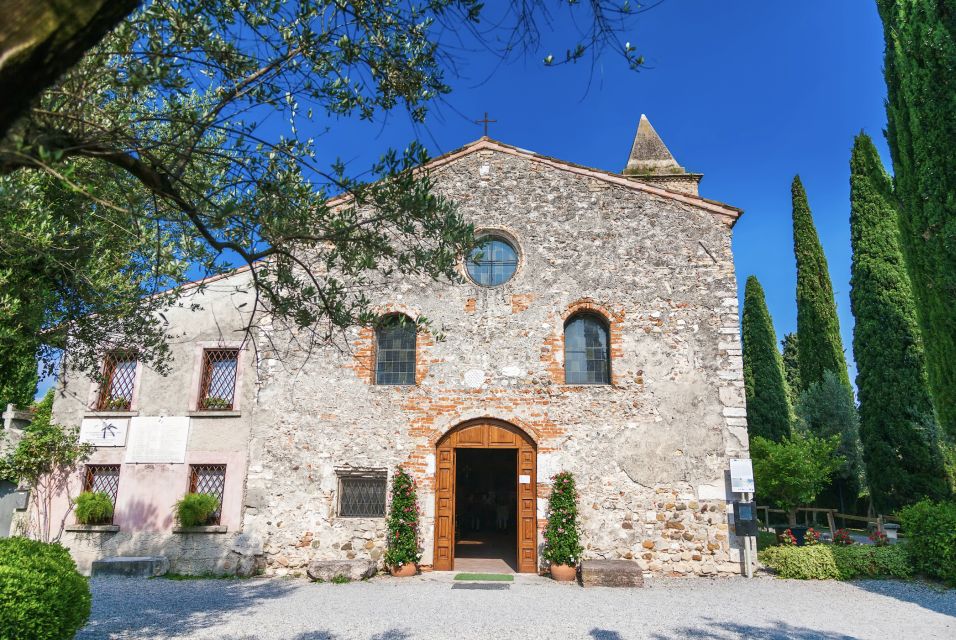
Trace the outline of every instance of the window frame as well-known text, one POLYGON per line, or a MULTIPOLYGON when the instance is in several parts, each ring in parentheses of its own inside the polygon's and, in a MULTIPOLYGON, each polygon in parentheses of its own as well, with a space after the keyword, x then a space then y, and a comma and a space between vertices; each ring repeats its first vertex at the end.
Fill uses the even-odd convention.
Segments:
POLYGON ((374 468, 364 469, 336 469, 337 487, 335 505, 335 514, 337 518, 360 519, 382 519, 387 517, 388 501, 388 469, 378 469, 374 468), (381 514, 372 515, 366 514, 353 514, 343 513, 343 509, 346 486, 351 481, 381 481, 381 489, 382 505, 381 514))
POLYGON ((244 363, 247 346, 243 341, 229 341, 217 340, 215 341, 197 341, 193 343, 193 369, 191 381, 188 390, 188 411, 190 415, 201 415, 214 416, 218 413, 227 416, 238 416, 241 410, 243 386, 243 379, 245 367, 244 363), (220 349, 226 350, 233 349, 237 351, 235 384, 234 385, 232 409, 228 410, 211 409, 207 410, 200 409, 200 397, 204 371, 205 353, 207 349, 215 350, 220 349))
POLYGON ((115 349, 106 353, 103 357, 100 369, 101 373, 101 379, 93 383, 90 406, 92 411, 104 413, 125 413, 134 411, 137 404, 141 370, 141 364, 135 352, 131 350, 115 349), (133 366, 129 383, 130 387, 128 400, 125 407, 115 408, 109 406, 113 395, 112 390, 116 377, 117 364, 121 362, 132 362, 133 366))
MULTIPOLYGON (((418 382, 418 333, 417 326, 411 318, 404 314, 390 314, 382 317, 375 327, 374 333, 373 366, 373 386, 398 387, 405 387, 416 386, 418 382), (385 382, 381 379, 383 374, 380 370, 380 359, 384 353, 380 343, 382 332, 397 325, 410 332, 413 343, 411 349, 411 381, 399 382, 385 382)), ((385 351, 410 351, 406 348, 401 350, 393 349, 388 349, 385 351)), ((394 371, 389 373, 396 375, 394 371)))
POLYGON ((113 514, 108 523, 98 523, 110 525, 114 524, 115 512, 119 493, 122 465, 118 464, 84 464, 83 487, 83 492, 93 492, 97 471, 115 470, 115 487, 110 491, 101 491, 110 497, 113 507, 113 514))
MULTIPOLYGON (((609 386, 613 384, 612 369, 613 365, 612 356, 611 337, 612 333, 610 321, 600 313, 588 310, 574 312, 565 320, 562 331, 563 353, 564 384, 571 386, 609 386), (597 323, 604 332, 605 340, 605 359, 606 365, 605 369, 606 381, 569 381, 569 377, 568 338, 568 329, 574 322, 580 320, 591 320, 597 323)), ((587 360, 587 346, 585 343, 583 354, 586 364, 587 360)))
POLYGON ((217 526, 221 525, 227 483, 228 465, 224 463, 190 463, 188 466, 188 475, 187 494, 210 493, 205 491, 201 492, 196 490, 199 484, 198 469, 203 468, 222 468, 222 484, 217 497, 219 500, 219 509, 212 516, 206 524, 200 526, 217 526))
MULTIPOLYGON (((201 353, 199 386, 195 410, 204 412, 217 411, 237 411, 237 392, 239 380, 240 353, 241 349, 237 347, 203 347, 201 353), (209 392, 212 381, 212 372, 214 363, 210 356, 214 353, 231 353, 234 364, 231 393, 229 397, 229 405, 225 407, 209 407, 205 405, 210 397, 209 392)), ((217 361, 220 362, 225 361, 226 357, 217 361)))
POLYGON ((499 230, 487 230, 478 233, 477 239, 479 246, 475 248, 472 252, 465 256, 463 264, 465 274, 470 281, 477 286, 485 288, 496 288, 501 287, 513 281, 518 274, 522 263, 522 253, 518 242, 509 234, 504 233, 499 230), (472 274, 469 265, 472 264, 472 253, 481 249, 479 245, 483 242, 490 242, 496 241, 501 242, 508 246, 515 253, 514 269, 508 278, 498 283, 492 283, 486 284, 478 281, 472 274))

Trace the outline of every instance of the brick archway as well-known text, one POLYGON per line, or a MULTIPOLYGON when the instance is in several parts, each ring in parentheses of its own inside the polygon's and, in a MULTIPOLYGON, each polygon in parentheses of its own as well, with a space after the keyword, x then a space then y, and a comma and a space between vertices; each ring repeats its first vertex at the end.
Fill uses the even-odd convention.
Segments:
POLYGON ((516 553, 519 573, 536 573, 538 568, 537 557, 536 470, 536 444, 522 429, 503 421, 481 418, 458 425, 443 436, 436 445, 436 485, 435 495, 436 505, 434 555, 433 566, 435 570, 454 570, 455 538, 456 450, 466 448, 513 449, 517 450, 517 528, 516 553))

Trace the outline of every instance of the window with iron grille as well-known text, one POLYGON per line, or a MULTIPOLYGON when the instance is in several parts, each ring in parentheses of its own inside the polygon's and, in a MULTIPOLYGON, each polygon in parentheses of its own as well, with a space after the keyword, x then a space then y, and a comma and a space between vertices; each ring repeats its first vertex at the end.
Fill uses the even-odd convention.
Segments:
POLYGON ((339 517, 385 517, 387 474, 383 471, 366 473, 348 473, 339 475, 339 517))
POLYGON ((219 508, 210 517, 206 525, 219 525, 224 495, 226 469, 226 465, 190 465, 190 473, 189 492, 213 495, 218 500, 219 508))
POLYGON ((113 352, 105 356, 102 382, 95 410, 104 411, 126 411, 130 410, 134 390, 137 361, 135 355, 127 352, 113 352))
POLYGON ((235 404, 234 400, 237 375, 238 349, 205 349, 203 354, 202 374, 198 410, 232 410, 235 404))
POLYGON ((376 371, 375 382, 379 385, 414 385, 416 374, 416 325, 410 319, 401 317, 389 317, 376 331, 376 371))
POLYGON ((572 317, 565 326, 565 384, 610 384, 610 375, 609 334, 607 324, 603 319, 593 314, 579 314, 572 317))
POLYGON ((87 465, 84 483, 84 491, 89 492, 103 493, 109 496, 109 497, 115 508, 117 498, 120 473, 120 465, 87 465))

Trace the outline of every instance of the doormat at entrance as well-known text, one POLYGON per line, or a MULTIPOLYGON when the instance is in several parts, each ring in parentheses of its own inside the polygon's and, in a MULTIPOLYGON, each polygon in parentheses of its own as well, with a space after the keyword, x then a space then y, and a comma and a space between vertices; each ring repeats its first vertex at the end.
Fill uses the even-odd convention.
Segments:
POLYGON ((511 585, 507 584, 494 584, 472 583, 454 583, 451 588, 454 590, 509 590, 511 585))
POLYGON ((513 582, 513 576, 508 574, 476 573, 459 573, 454 576, 454 580, 475 581, 488 581, 509 582, 513 582))

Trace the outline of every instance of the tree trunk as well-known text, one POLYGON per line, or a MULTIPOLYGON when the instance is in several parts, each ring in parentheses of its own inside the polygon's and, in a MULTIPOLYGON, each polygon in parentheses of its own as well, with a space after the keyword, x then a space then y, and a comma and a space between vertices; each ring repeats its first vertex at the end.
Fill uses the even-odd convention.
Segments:
POLYGON ((75 64, 86 51, 97 43, 114 27, 140 4, 139 0, 0 0, 0 103, 0 141, 4 138, 13 122, 26 110, 32 100, 57 80, 61 74, 75 64))
POLYGON ((791 528, 797 525, 797 512, 796 508, 795 508, 788 511, 788 523, 791 528))

